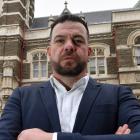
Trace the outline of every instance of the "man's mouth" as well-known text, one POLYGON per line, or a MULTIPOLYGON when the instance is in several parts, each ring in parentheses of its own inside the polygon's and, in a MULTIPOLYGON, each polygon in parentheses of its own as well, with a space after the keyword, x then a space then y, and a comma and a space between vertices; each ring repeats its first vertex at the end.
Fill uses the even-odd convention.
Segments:
POLYGON ((74 57, 68 56, 63 58, 65 60, 74 60, 74 57))

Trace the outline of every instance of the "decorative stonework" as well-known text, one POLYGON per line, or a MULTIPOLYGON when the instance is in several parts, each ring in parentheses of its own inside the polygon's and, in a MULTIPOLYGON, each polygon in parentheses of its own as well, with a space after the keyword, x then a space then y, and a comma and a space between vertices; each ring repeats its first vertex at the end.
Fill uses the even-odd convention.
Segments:
POLYGON ((28 27, 29 27, 29 19, 30 13, 29 15, 30 9, 30 0, 27 0, 26 3, 26 18, 25 22, 28 27))
POLYGON ((140 19, 140 11, 138 10, 132 9, 134 10, 127 10, 113 11, 112 16, 112 22, 114 23, 125 22, 136 21, 140 19))
POLYGON ((10 26, 6 25, 2 25, 4 26, 0 26, 0 36, 4 36, 6 33, 7 36, 11 36, 18 35, 23 36, 23 32, 21 28, 22 27, 20 27, 17 25, 11 25, 13 26, 9 25, 10 26))
POLYGON ((2 15, 3 7, 2 9, 3 5, 3 0, 0 0, 0 16, 2 15))
POLYGON ((49 38, 50 34, 50 28, 43 28, 45 29, 32 30, 32 29, 27 31, 26 33, 25 31, 25 39, 27 40, 40 39, 47 38, 45 39, 49 38))
POLYGON ((136 37, 140 36, 140 29, 136 29, 138 30, 135 30, 129 34, 127 41, 127 45, 131 47, 136 43, 134 41, 136 37))
POLYGON ((136 82, 140 82, 140 73, 136 73, 135 78, 136 76, 136 82))
POLYGON ((2 102, 2 107, 3 107, 8 98, 12 93, 14 88, 13 85, 14 85, 13 82, 13 80, 14 82, 13 77, 14 63, 11 61, 5 61, 3 64, 3 71, 2 80, 2 84, 0 94, 1 98, 0 99, 2 102))
POLYGON ((110 33, 111 31, 111 24, 109 23, 102 23, 100 24, 94 24, 89 26, 89 30, 90 34, 98 34, 103 33, 101 34, 106 33, 110 33))
POLYGON ((128 72, 130 73, 121 73, 119 74, 120 84, 129 84, 136 83, 135 74, 136 73, 131 72, 133 73, 128 72))
POLYGON ((2 18, 2 22, 1 20, 2 25, 7 25, 18 24, 20 26, 28 27, 28 29, 30 25, 31 25, 33 17, 34 17, 34 0, 5 0, 3 3, 3 9, 2 18))
POLYGON ((5 61, 3 65, 3 75, 2 88, 3 89, 9 88, 12 89, 13 74, 14 65, 13 62, 7 61, 5 61))
POLYGON ((107 44, 98 42, 94 42, 94 43, 89 44, 89 47, 94 48, 104 48, 105 52, 105 56, 108 57, 110 54, 110 46, 107 44))
POLYGON ((0 55, 0 60, 10 60, 8 61, 12 60, 10 61, 15 60, 16 60, 20 62, 20 58, 17 56, 3 56, 5 57, 1 56, 0 55))

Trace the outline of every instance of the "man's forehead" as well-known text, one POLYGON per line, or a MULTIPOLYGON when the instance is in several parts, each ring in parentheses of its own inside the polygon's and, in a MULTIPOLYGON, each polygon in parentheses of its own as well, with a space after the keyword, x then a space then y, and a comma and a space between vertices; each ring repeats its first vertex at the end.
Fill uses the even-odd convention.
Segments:
POLYGON ((78 22, 70 21, 65 21, 67 22, 59 23, 54 27, 54 28, 52 32, 54 35, 57 31, 61 32, 66 31, 72 32, 74 30, 75 31, 79 31, 85 33, 87 32, 86 29, 82 23, 78 22))

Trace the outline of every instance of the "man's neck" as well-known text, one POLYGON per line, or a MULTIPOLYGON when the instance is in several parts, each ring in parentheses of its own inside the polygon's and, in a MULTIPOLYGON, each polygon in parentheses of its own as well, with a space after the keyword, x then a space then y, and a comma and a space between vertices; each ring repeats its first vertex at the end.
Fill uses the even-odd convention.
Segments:
POLYGON ((82 73, 76 76, 66 76, 60 75, 56 73, 53 74, 53 75, 66 89, 69 90, 73 87, 74 83, 75 83, 83 77, 87 75, 86 73, 82 73))

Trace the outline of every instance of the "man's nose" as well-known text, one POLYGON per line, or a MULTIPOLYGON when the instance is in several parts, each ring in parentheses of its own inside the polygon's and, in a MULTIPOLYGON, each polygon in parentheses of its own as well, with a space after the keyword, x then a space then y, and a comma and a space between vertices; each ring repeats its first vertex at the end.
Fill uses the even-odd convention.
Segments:
POLYGON ((72 40, 67 40, 64 46, 64 50, 67 51, 71 51, 72 52, 76 50, 76 48, 72 40))

